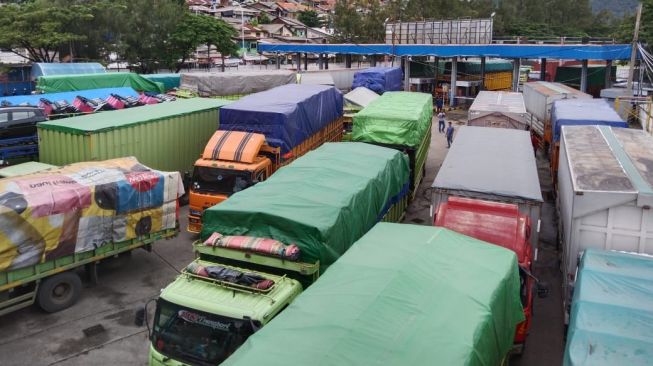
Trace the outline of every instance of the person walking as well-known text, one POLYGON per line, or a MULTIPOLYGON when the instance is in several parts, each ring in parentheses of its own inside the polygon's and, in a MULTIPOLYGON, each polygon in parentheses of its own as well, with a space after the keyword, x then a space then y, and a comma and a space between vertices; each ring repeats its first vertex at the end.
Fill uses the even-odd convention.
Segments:
POLYGON ((449 125, 446 131, 446 136, 448 145, 447 148, 450 148, 451 144, 453 140, 454 128, 451 121, 447 124, 449 125))
POLYGON ((444 111, 440 111, 437 116, 438 120, 438 129, 440 133, 444 133, 445 131, 445 115, 444 111))

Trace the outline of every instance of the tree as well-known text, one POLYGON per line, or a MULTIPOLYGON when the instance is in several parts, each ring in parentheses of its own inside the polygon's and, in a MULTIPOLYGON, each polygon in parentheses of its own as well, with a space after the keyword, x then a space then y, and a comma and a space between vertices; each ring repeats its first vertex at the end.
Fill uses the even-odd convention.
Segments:
POLYGON ((261 12, 259 16, 258 17, 258 23, 261 24, 270 24, 272 20, 269 17, 266 12, 261 12))
POLYGON ((8 49, 17 54, 34 62, 52 62, 57 58, 60 48, 69 45, 73 42, 86 40, 86 36, 69 28, 70 24, 83 23, 90 23, 94 17, 86 5, 74 4, 63 7, 59 7, 45 0, 38 0, 30 3, 3 5, 0 14, 0 47, 8 49), (28 55, 23 55, 19 50, 25 49, 28 55))
POLYGON ((297 19, 308 27, 319 27, 320 25, 320 20, 316 11, 312 10, 305 10, 299 12, 297 19))
POLYGON ((200 45, 215 46, 221 54, 226 55, 235 54, 237 51, 237 47, 231 38, 236 36, 236 31, 232 26, 220 19, 208 16, 192 14, 187 12, 182 20, 172 34, 167 44, 167 51, 162 62, 171 69, 179 72, 184 63, 200 45), (230 49, 229 44, 233 45, 230 49))

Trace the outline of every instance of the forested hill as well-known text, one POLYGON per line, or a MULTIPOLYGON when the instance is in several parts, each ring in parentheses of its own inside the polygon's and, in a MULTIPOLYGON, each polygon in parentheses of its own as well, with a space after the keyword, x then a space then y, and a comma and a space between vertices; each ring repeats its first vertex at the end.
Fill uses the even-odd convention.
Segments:
POLYGON ((606 10, 610 12, 617 17, 620 17, 627 14, 636 12, 637 3, 640 1, 636 0, 591 0, 591 5, 593 13, 598 13, 604 10, 606 10))

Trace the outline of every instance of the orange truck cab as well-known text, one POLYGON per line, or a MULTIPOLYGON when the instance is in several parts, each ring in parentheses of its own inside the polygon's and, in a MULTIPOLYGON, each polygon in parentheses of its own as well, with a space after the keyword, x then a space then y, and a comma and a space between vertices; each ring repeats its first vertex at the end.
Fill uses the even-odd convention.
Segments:
POLYGON ((532 317, 533 291, 536 280, 532 275, 533 250, 530 241, 531 222, 529 216, 521 213, 520 214, 518 205, 458 197, 449 197, 448 201, 440 204, 435 213, 434 226, 444 227, 465 235, 512 250, 517 256, 520 273, 520 295, 525 317, 525 321, 517 325, 514 339, 515 351, 521 354, 529 330, 532 317))
POLYGON ((189 221, 187 231, 198 234, 202 228, 201 219, 204 210, 227 199, 232 194, 249 187, 268 178, 280 165, 280 149, 271 147, 266 144, 264 135, 255 133, 217 130, 207 144, 200 158, 195 162, 189 192, 189 221))

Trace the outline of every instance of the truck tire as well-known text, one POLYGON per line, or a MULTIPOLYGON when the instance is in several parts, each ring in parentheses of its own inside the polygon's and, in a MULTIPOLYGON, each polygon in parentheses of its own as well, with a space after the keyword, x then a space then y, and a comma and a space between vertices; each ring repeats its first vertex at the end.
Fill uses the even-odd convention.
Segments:
POLYGON ((62 310, 71 306, 79 299, 82 288, 82 284, 81 280, 77 274, 73 272, 64 272, 47 278, 42 281, 39 287, 37 297, 37 303, 45 312, 52 313, 62 310))

